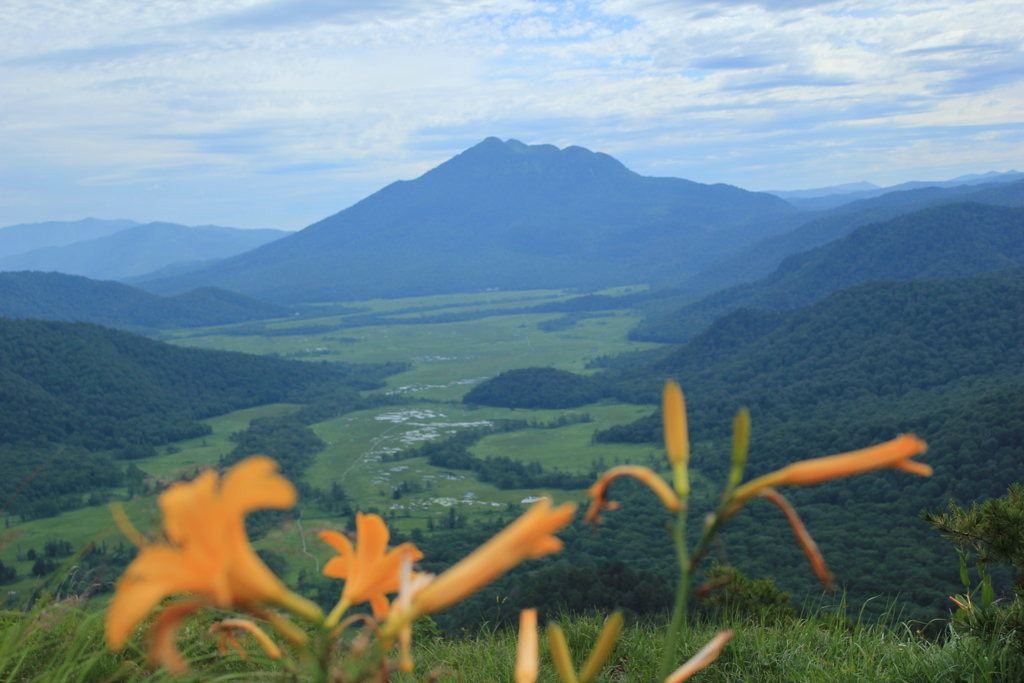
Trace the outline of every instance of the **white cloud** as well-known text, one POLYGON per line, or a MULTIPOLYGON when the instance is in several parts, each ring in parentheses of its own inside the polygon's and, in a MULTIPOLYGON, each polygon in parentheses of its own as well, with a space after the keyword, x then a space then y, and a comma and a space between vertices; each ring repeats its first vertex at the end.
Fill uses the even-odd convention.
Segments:
POLYGON ((490 134, 609 151, 638 171, 753 187, 815 185, 861 179, 895 183, 937 166, 932 178, 1007 167, 1024 152, 1024 68, 1020 53, 1024 22, 1014 0, 938 3, 917 0, 863 2, 647 2, 624 0, 597 2, 383 0, 367 3, 302 0, 131 3, 120 0, 9 0, 0 11, 1 126, 7 133, 0 142, 0 224, 88 214, 294 228, 333 212, 391 180, 412 177, 490 134), (174 215, 134 214, 141 207, 157 207, 174 215), (148 205, 126 198, 142 186, 148 205))

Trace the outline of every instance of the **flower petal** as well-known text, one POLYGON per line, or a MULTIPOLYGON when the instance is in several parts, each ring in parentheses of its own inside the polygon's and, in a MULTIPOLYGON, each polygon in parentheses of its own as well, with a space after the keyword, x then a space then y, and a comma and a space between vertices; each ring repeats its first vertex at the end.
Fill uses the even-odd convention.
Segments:
POLYGON ((669 485, 658 475, 648 468, 636 465, 619 465, 611 468, 588 490, 588 494, 593 498, 584 518, 584 522, 600 524, 600 510, 605 509, 616 509, 617 504, 607 500, 607 490, 612 482, 617 478, 623 476, 631 476, 646 484, 659 498, 669 511, 678 511, 682 505, 679 498, 669 485))
POLYGON ((414 608, 417 614, 433 613, 456 603, 489 583, 504 572, 526 559, 533 559, 561 549, 562 543, 551 535, 566 526, 575 514, 576 505, 568 502, 552 510, 550 498, 542 498, 520 517, 465 558, 439 576, 428 586, 421 591, 414 602, 414 608))
POLYGON ((354 549, 350 540, 338 531, 327 530, 319 533, 319 538, 333 547, 340 555, 331 558, 326 564, 322 572, 325 575, 332 578, 345 579, 349 575, 351 561, 354 556, 354 549))
POLYGON ((696 673, 709 665, 717 658, 724 646, 733 635, 732 630, 726 630, 718 634, 693 657, 682 666, 666 678, 664 683, 681 683, 688 680, 696 673))
POLYGON ((223 478, 220 495, 227 515, 240 518, 249 512, 260 509, 290 509, 296 504, 297 493, 292 483, 279 474, 277 463, 267 456, 255 456, 246 459, 233 466, 223 478))
POLYGON ((136 557, 118 582, 115 594, 108 608, 105 623, 107 641, 110 649, 120 650, 131 633, 153 608, 168 596, 185 592, 200 592, 206 581, 205 576, 196 573, 193 566, 171 547, 148 546, 136 557))
POLYGON ((801 461, 757 478, 737 488, 734 493, 734 502, 727 514, 731 516, 746 502, 759 495, 763 489, 788 485, 805 486, 885 468, 899 469, 923 476, 931 476, 932 470, 929 466, 908 460, 927 451, 927 444, 911 434, 903 434, 895 439, 867 448, 841 454, 801 461))
POLYGON ((148 657, 151 665, 161 664, 175 674, 182 675, 187 673, 188 667, 177 648, 174 641, 179 626, 187 615, 205 605, 206 601, 198 600, 189 600, 166 607, 157 617, 150 631, 150 644, 148 652, 148 657))
POLYGON ((795 510, 783 496, 773 489, 766 489, 761 495, 781 509, 785 515, 815 574, 829 592, 834 591, 834 575, 827 567, 823 557, 816 543, 807 531, 795 510))

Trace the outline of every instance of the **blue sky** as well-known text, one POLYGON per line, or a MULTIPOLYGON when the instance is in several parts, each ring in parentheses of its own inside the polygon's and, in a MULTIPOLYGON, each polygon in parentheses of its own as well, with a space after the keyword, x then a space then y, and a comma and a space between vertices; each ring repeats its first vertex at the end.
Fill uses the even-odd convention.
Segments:
POLYGON ((412 178, 490 135, 536 144, 577 145, 612 154, 638 173, 734 184, 749 189, 796 189, 867 180, 880 185, 1024 168, 1024 16, 1018 0, 979 0, 975 2, 764 0, 759 2, 624 0, 561 2, 514 0, 3 0, 0 17, 0 225, 91 216, 295 230, 336 212, 394 180, 412 178))

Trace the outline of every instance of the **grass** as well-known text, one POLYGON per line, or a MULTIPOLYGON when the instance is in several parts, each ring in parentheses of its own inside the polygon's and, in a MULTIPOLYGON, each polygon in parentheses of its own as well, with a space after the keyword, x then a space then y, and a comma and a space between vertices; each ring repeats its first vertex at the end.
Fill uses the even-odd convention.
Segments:
MULTIPOLYGON (((641 319, 635 312, 624 310, 602 312, 599 317, 581 319, 575 326, 559 332, 541 332, 536 325, 563 315, 558 313, 497 315, 475 320, 453 323, 343 327, 324 333, 266 337, 257 335, 236 336, 219 333, 222 329, 169 331, 172 343, 194 347, 327 360, 355 362, 378 362, 397 361, 413 363, 412 370, 389 378, 387 391, 399 391, 415 397, 442 401, 457 400, 475 383, 509 369, 545 365, 585 373, 585 366, 593 357, 656 347, 660 345, 628 341, 625 333, 641 319)), ((415 317, 444 311, 456 306, 458 311, 520 307, 527 304, 570 298, 567 292, 541 291, 533 292, 494 292, 361 302, 352 304, 384 313, 417 306, 426 310, 402 317, 415 317)), ((279 329, 317 325, 340 325, 344 315, 271 323, 279 329)), ((609 293, 623 293, 627 288, 619 288, 609 293)))
POLYGON ((573 412, 590 414, 594 421, 589 423, 581 423, 556 429, 531 429, 487 436, 470 449, 479 458, 505 456, 526 462, 536 461, 548 468, 555 466, 567 471, 578 472, 589 471, 594 463, 605 463, 597 469, 604 469, 620 462, 640 463, 656 453, 660 458, 663 451, 648 444, 591 444, 592 432, 614 425, 627 423, 648 415, 654 410, 648 407, 620 404, 597 404, 577 409, 573 412))
POLYGON ((213 431, 210 435, 176 442, 174 446, 181 451, 174 453, 167 453, 165 447, 162 454, 136 462, 149 475, 158 479, 176 480, 199 467, 204 467, 216 464, 220 457, 233 450, 236 444, 229 440, 230 434, 246 429, 253 419, 264 417, 277 417, 297 410, 301 406, 289 404, 268 404, 202 420, 203 424, 210 426, 213 431))
MULTIPOLYGON (((860 626, 841 614, 821 612, 779 624, 761 624, 726 618, 724 623, 698 622, 685 630, 674 659, 680 664, 693 655, 722 628, 732 628, 735 634, 716 662, 693 678, 701 683, 782 682, 829 683, 942 683, 958 681, 1012 682, 1021 680, 1024 670, 1024 654, 998 639, 983 641, 946 632, 940 640, 923 639, 909 626, 894 622, 860 626)), ((249 647, 249 662, 235 655, 217 656, 214 641, 206 635, 213 615, 206 613, 190 619, 180 633, 179 644, 191 663, 191 673, 183 678, 146 670, 143 639, 138 635, 121 654, 110 653, 103 644, 102 614, 83 610, 74 601, 51 604, 27 613, 0 612, 0 681, 91 683, 122 681, 282 681, 282 667, 249 647)), ((391 679, 400 683, 429 680, 509 683, 515 660, 516 633, 485 628, 461 637, 421 636, 414 643, 415 672, 407 675, 397 674, 391 679)), ((602 683, 655 683, 665 625, 649 622, 628 624, 598 681, 602 683)), ((603 616, 564 616, 560 618, 577 670, 581 667, 602 626, 603 616)), ((543 635, 540 650, 540 683, 555 683, 557 679, 543 635)))
POLYGON ((250 661, 246 662, 237 657, 221 658, 210 640, 203 637, 210 624, 208 615, 191 621, 182 629, 182 650, 192 663, 190 675, 179 677, 162 670, 153 672, 147 667, 144 646, 140 639, 131 642, 122 653, 113 653, 106 647, 103 630, 103 612, 85 609, 75 598, 38 607, 29 612, 0 612, 0 681, 26 683, 107 683, 120 682, 175 683, 282 680, 276 664, 255 650, 249 650, 250 661))

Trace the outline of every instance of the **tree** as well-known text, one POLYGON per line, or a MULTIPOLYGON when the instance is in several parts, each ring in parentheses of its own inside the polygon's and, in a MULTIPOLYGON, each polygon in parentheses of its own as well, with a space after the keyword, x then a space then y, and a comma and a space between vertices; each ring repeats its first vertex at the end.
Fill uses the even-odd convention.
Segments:
POLYGON ((1015 570, 1014 591, 1019 601, 1024 594, 1024 523, 1024 487, 1017 483, 1011 484, 1006 495, 1000 498, 990 499, 981 504, 974 503, 969 510, 964 510, 951 500, 948 506, 948 512, 926 512, 921 516, 960 547, 977 553, 979 562, 984 565, 990 563, 1008 564, 1015 570))

